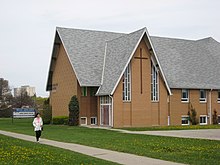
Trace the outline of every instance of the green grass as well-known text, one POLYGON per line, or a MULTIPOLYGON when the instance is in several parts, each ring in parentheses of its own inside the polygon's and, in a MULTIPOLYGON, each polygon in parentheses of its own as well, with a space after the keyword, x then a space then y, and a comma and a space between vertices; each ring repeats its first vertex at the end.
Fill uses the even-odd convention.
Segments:
POLYGON ((111 162, 110 162, 88 156, 74 152, 58 148, 25 141, 5 136, 1 135, 0 136, 0 164, 14 165, 16 164, 20 165, 27 164, 39 164, 46 165, 57 164, 55 165, 72 164, 87 165, 98 164, 102 165, 104 164, 111 165, 116 164, 111 162))
MULTIPOLYGON (((220 141, 211 140, 193 139, 182 138, 168 137, 157 136, 143 135, 127 134, 114 131, 98 129, 94 129, 81 127, 75 127, 52 125, 44 125, 43 138, 61 141, 81 144, 96 147, 119 151, 144 156, 171 161, 189 164, 202 165, 207 165, 220 164, 220 141)), ((30 135, 34 135, 32 124, 32 120, 15 120, 13 125, 10 119, 0 119, 0 129, 15 132, 22 133, 30 135)))
POLYGON ((220 129, 220 125, 191 125, 187 126, 161 126, 147 127, 143 127, 129 128, 131 127, 127 128, 120 128, 120 129, 132 131, 159 131, 174 130, 188 130, 192 129, 190 130, 195 129, 193 130, 200 129, 220 129))

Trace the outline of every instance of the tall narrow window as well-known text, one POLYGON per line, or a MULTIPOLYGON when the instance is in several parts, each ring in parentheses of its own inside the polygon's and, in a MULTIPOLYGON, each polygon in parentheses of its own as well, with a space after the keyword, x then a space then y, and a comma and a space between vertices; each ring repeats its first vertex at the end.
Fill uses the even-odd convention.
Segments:
POLYGON ((181 101, 184 102, 188 102, 189 100, 189 90, 187 89, 182 89, 182 96, 181 101))
POLYGON ((131 71, 130 64, 129 64, 126 69, 123 77, 123 101, 130 101, 131 99, 131 71))
POLYGON ((200 91, 200 102, 206 102, 206 90, 202 89, 200 91))
POLYGON ((87 96, 87 87, 83 87, 82 86, 81 91, 82 96, 87 96))
POLYGON ((154 101, 158 101, 158 74, 156 66, 152 63, 154 62, 151 62, 151 100, 154 101))
POLYGON ((219 104, 220 102, 220 90, 218 90, 218 97, 217 100, 219 104))

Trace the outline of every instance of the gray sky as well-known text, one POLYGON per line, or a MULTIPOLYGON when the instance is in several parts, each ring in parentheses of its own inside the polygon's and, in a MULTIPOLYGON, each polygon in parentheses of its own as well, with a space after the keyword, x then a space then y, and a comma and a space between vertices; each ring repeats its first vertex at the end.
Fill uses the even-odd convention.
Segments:
POLYGON ((121 32, 128 33, 146 26, 151 35, 190 39, 198 39, 210 36, 220 42, 220 0, 78 0, 0 0, 0 77, 8 79, 11 87, 17 87, 23 85, 27 85, 36 86, 37 96, 48 96, 48 93, 45 91, 50 59, 56 26, 99 30, 121 32))

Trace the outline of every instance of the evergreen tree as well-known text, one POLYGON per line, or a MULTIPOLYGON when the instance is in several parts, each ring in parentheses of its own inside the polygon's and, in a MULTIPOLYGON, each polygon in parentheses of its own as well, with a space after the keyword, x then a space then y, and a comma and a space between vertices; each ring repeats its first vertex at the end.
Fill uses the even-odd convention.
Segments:
POLYGON ((50 124, 52 120, 52 108, 49 103, 49 97, 48 99, 44 101, 43 105, 43 109, 42 113, 43 111, 42 115, 44 124, 50 124))
POLYGON ((78 126, 79 124, 79 105, 77 97, 74 95, 71 99, 69 103, 69 125, 72 126, 78 126))

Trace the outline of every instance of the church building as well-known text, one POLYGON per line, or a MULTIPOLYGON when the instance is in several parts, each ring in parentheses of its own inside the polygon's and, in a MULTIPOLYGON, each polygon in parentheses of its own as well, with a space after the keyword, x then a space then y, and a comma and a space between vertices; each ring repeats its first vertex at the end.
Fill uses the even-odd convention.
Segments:
POLYGON ((150 36, 146 28, 141 29, 130 33, 119 33, 100 31, 65 28, 57 27, 56 29, 49 71, 46 90, 50 92, 50 101, 53 116, 69 116, 68 105, 72 96, 76 95, 79 101, 80 113, 80 125, 94 125, 119 128, 122 127, 142 127, 155 126, 178 125, 190 125, 188 112, 193 108, 197 113, 197 119, 200 125, 213 124, 213 114, 217 117, 219 125, 220 123, 220 43, 211 37, 198 40, 190 40, 162 37, 150 36))

